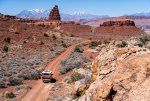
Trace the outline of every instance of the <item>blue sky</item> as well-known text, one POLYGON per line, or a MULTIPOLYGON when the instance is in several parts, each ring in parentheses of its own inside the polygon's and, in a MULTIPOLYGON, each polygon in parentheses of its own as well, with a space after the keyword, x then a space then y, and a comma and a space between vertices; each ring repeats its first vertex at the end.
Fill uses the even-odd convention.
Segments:
POLYGON ((150 0, 0 0, 0 12, 6 14, 14 15, 17 14, 23 10, 40 9, 50 9, 56 4, 59 6, 60 10, 60 12, 71 14, 72 14, 75 12, 79 12, 81 11, 92 14, 101 15, 118 16, 126 14, 130 14, 138 12, 141 12, 150 11, 150 0))

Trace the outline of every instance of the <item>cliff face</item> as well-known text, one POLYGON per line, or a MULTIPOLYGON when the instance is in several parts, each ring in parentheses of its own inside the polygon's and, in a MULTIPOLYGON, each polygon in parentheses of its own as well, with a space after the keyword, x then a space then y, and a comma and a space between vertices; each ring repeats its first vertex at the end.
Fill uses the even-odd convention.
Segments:
POLYGON ((93 63, 92 68, 92 76, 94 81, 90 86, 85 95, 78 99, 78 101, 128 101, 148 101, 149 98, 150 100, 150 89, 149 85, 150 79, 150 50, 145 48, 141 48, 133 45, 134 44, 129 42, 128 47, 122 48, 116 48, 115 42, 111 42, 109 45, 104 47, 101 51, 99 55, 95 60, 93 63))
POLYGON ((126 20, 124 21, 109 21, 105 22, 101 25, 99 26, 110 26, 108 27, 113 26, 135 26, 135 25, 134 21, 126 20))
POLYGON ((100 25, 100 27, 98 27, 95 29, 95 33, 98 35, 102 34, 105 35, 112 35, 112 39, 114 36, 127 37, 128 37, 128 38, 132 36, 140 35, 140 34, 144 33, 144 32, 140 30, 140 29, 136 27, 134 21, 126 20, 122 20, 118 21, 107 21, 100 25))

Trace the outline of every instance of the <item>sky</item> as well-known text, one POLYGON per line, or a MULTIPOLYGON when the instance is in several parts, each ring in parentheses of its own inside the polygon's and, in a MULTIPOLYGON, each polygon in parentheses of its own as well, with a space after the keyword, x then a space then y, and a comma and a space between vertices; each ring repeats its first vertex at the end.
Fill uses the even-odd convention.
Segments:
POLYGON ((0 13, 2 13, 11 15, 15 15, 17 14, 23 10, 39 9, 43 9, 47 10, 48 9, 53 9, 51 8, 55 5, 58 5, 61 13, 72 14, 75 12, 83 12, 91 14, 100 15, 118 16, 124 15, 127 14, 133 14, 139 12, 143 12, 150 11, 150 0, 0 0, 0 13))

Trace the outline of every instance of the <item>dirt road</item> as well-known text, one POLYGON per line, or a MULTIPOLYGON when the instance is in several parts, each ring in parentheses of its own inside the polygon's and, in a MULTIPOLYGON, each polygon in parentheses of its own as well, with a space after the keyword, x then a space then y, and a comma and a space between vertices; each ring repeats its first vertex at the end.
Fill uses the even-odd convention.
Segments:
MULTIPOLYGON (((50 84, 45 84, 41 81, 43 80, 37 80, 35 84, 36 84, 22 99, 21 101, 46 101, 49 94, 49 88, 53 85, 49 83, 50 84)), ((59 76, 58 69, 60 68, 58 68, 60 64, 61 60, 65 59, 71 52, 75 47, 77 45, 73 45, 73 46, 68 47, 62 54, 57 57, 47 65, 46 69, 48 69, 52 71, 54 75, 54 76, 58 81, 61 80, 62 76, 60 74, 59 76)), ((86 41, 88 40, 84 41, 81 43, 85 43, 89 41, 86 41)))

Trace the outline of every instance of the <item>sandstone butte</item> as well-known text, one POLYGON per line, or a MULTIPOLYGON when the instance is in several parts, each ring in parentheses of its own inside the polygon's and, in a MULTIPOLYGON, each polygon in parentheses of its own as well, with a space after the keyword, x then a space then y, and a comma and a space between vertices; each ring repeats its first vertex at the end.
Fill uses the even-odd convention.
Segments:
POLYGON ((53 9, 51 11, 49 16, 49 20, 52 21, 60 21, 61 19, 59 12, 58 6, 56 4, 53 9))

